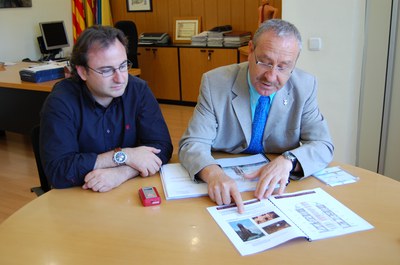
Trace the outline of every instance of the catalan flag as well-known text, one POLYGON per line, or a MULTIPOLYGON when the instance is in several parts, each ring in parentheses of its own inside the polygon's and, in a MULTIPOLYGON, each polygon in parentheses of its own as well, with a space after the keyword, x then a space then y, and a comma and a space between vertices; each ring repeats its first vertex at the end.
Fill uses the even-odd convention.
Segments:
POLYGON ((80 34, 85 28, 84 9, 83 0, 72 0, 72 17, 73 31, 73 35, 74 43, 75 43, 77 38, 80 34))
POLYGON ((77 38, 84 29, 91 26, 95 24, 107 25, 111 26, 113 25, 111 9, 110 0, 72 0, 73 32, 74 44, 77 38))
POLYGON ((85 12, 86 18, 85 16, 86 26, 88 27, 93 26, 91 25, 97 24, 96 18, 97 16, 97 0, 86 0, 85 3, 85 12))

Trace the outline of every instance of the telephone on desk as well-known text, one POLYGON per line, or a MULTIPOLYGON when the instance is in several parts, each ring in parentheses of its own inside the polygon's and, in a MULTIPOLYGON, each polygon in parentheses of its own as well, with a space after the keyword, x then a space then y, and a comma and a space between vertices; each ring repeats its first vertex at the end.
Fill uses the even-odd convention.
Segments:
POLYGON ((139 44, 149 45, 156 44, 168 44, 169 40, 169 35, 166 33, 142 33, 139 37, 138 45, 139 44))
POLYGON ((209 31, 216 32, 225 32, 232 31, 232 26, 230 25, 225 25, 223 26, 217 26, 209 30, 209 31))

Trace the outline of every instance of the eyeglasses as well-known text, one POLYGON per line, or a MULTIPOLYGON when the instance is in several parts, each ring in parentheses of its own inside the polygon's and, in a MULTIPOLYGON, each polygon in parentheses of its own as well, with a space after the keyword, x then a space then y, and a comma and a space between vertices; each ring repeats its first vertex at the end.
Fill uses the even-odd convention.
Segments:
POLYGON ((273 64, 269 63, 260 62, 257 58, 255 52, 256 51, 253 51, 255 59, 256 65, 257 65, 262 68, 266 71, 271 71, 275 70, 279 73, 278 74, 284 75, 286 76, 291 74, 292 72, 292 67, 290 66, 278 66, 280 65, 274 66, 273 64))
POLYGON ((118 67, 116 68, 110 66, 102 67, 98 69, 94 69, 89 66, 86 66, 90 69, 95 72, 99 74, 104 78, 110 77, 114 75, 117 70, 118 70, 121 72, 127 72, 132 67, 132 63, 131 62, 127 60, 118 67))

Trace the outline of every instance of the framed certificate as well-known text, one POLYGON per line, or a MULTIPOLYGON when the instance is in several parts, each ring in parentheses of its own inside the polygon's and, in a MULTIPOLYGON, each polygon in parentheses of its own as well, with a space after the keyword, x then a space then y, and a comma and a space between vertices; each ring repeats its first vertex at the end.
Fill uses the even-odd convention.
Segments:
POLYGON ((128 12, 151 12, 152 10, 152 0, 126 0, 127 2, 127 8, 128 12))
POLYGON ((200 33, 201 29, 201 17, 175 17, 173 27, 174 25, 173 32, 173 42, 176 43, 191 43, 191 37, 200 33))

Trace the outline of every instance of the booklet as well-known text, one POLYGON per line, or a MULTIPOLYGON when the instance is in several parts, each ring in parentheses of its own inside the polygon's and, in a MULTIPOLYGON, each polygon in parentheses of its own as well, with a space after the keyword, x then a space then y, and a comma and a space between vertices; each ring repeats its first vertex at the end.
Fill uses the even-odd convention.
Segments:
MULTIPOLYGON (((161 168, 160 174, 165 195, 167 200, 172 199, 178 199, 204 196, 208 195, 208 191, 207 184, 203 182, 197 183, 193 181, 184 167, 179 163, 164 164, 161 168)), ((262 154, 258 154, 256 155, 246 156, 231 158, 222 158, 216 160, 228 176, 235 180, 238 186, 239 192, 255 190, 258 179, 250 180, 244 178, 242 175, 253 172, 270 161, 262 154)))
POLYGON ((370 229, 374 227, 320 188, 301 191, 298 192, 272 196, 268 199, 264 200, 253 199, 245 202, 245 211, 242 215, 237 212, 237 208, 235 204, 209 207, 207 209, 213 218, 235 246, 241 255, 248 255, 267 250, 271 248, 295 238, 304 237, 310 241, 332 237, 370 229))
POLYGON ((315 173, 312 175, 315 177, 326 184, 330 186, 335 186, 347 184, 356 182, 360 179, 358 177, 354 176, 342 169, 338 166, 334 167, 329 167, 315 173))

